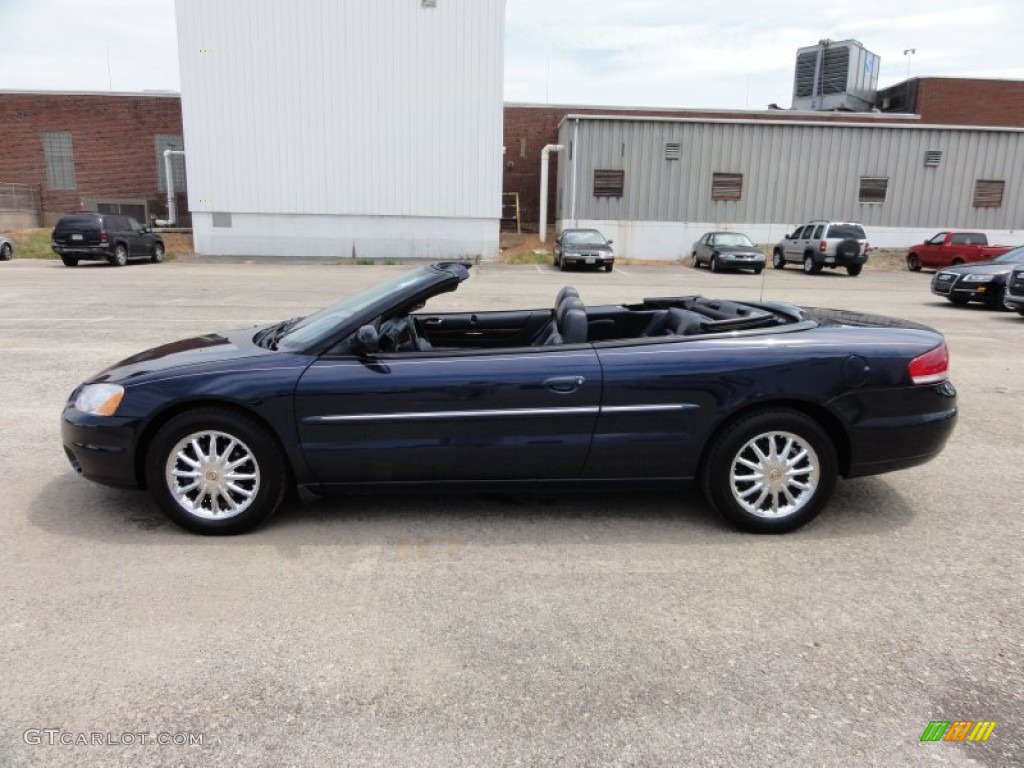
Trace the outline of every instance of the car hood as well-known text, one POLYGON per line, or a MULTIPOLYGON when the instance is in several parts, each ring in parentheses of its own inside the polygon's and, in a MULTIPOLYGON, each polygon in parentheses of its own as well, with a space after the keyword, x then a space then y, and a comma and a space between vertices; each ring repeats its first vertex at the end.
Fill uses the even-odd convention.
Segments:
POLYGON ((973 264, 948 267, 939 270, 942 272, 952 273, 960 275, 975 274, 990 274, 994 275, 1003 274, 1007 274, 1015 268, 1024 267, 1024 264, 985 262, 979 262, 973 264))
POLYGON ((222 333, 214 333, 180 340, 153 348, 127 358, 106 369, 91 379, 88 383, 105 382, 127 383, 153 373, 161 373, 194 366, 232 362, 242 359, 278 355, 275 351, 259 347, 251 341, 258 328, 254 326, 250 328, 222 333))
POLYGON ((712 246, 713 250, 720 253, 743 254, 751 254, 761 256, 764 254, 757 248, 748 246, 730 245, 724 245, 722 246, 712 246))
POLYGON ((576 244, 571 245, 563 245, 563 251, 574 252, 582 251, 599 252, 611 252, 612 248, 608 245, 602 245, 576 244))

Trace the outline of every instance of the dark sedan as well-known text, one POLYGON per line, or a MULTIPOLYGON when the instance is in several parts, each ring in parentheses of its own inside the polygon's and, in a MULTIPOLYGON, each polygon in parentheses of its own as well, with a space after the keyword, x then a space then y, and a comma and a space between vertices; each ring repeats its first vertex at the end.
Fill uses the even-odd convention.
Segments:
POLYGON ((744 234, 736 232, 707 232, 692 247, 692 266, 698 268, 707 263, 712 273, 724 270, 750 270, 759 275, 765 267, 766 258, 763 252, 744 234))
POLYGON ((1008 279, 1015 265, 1024 264, 1024 247, 1020 247, 999 256, 991 261, 947 267, 936 272, 931 283, 931 291, 955 304, 965 305, 971 302, 981 302, 993 309, 1002 310, 1011 310, 1015 308, 1005 302, 1005 296, 1008 279))
POLYGON ((595 266, 612 272, 615 258, 612 248, 613 241, 606 239, 602 233, 594 229, 565 229, 557 235, 554 242, 553 257, 554 266, 563 270, 571 266, 595 266))
POLYGON ((669 486, 697 479, 713 506, 738 527, 767 534, 794 530, 816 516, 828 500, 837 478, 883 473, 924 463, 940 453, 956 421, 956 392, 947 378, 948 354, 942 334, 902 320, 782 304, 726 301, 695 296, 650 298, 634 304, 586 305, 573 287, 562 288, 550 309, 436 312, 423 308, 432 297, 455 290, 469 275, 469 264, 448 262, 418 268, 305 318, 179 341, 127 358, 73 390, 62 415, 62 437, 67 456, 75 470, 102 484, 148 488, 159 506, 177 523, 200 534, 231 534, 251 529, 273 513, 292 484, 314 491, 451 488, 561 489, 669 486))

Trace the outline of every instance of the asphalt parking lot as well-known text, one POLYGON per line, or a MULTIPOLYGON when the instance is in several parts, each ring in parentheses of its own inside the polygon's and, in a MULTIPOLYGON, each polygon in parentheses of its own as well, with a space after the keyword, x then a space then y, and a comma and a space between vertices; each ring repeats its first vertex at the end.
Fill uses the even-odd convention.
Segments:
POLYGON ((626 766, 735 765, 1009 766, 1024 762, 1024 570, 1022 560, 1024 377, 1024 317, 946 303, 928 292, 929 273, 866 272, 859 277, 766 271, 763 278, 680 267, 620 267, 612 273, 559 273, 547 267, 485 265, 443 305, 455 309, 549 306, 561 284, 574 284, 589 304, 674 294, 773 299, 899 315, 946 332, 962 411, 957 431, 939 460, 901 473, 840 483, 830 507, 807 528, 780 538, 740 534, 721 523, 697 492, 557 496, 397 496, 294 502, 254 534, 221 540, 188 535, 168 523, 144 494, 98 487, 73 475, 60 446, 58 414, 76 383, 128 354, 181 337, 304 314, 405 267, 178 262, 117 268, 17 260, 0 265, 0 428, 6 469, 0 520, 0 766, 626 766), (932 720, 993 720, 999 723, 986 743, 920 743, 932 720), (202 745, 149 744, 159 734, 201 734, 202 745), (96 732, 103 744, 62 744, 96 732))

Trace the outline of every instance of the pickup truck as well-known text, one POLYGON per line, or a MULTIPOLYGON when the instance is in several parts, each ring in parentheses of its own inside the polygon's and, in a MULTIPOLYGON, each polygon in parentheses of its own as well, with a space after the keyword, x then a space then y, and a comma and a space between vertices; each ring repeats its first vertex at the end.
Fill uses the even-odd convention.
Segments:
POLYGON ((985 233, 975 232, 944 231, 909 249, 906 259, 907 268, 911 271, 919 271, 922 267, 938 269, 968 263, 989 261, 1013 248, 1015 246, 989 246, 985 233))

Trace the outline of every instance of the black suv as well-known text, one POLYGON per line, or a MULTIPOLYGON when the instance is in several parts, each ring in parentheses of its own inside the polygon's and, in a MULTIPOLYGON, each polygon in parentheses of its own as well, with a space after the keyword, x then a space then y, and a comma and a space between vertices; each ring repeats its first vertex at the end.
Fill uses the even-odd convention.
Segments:
POLYGON ((125 266, 130 259, 143 259, 158 263, 164 258, 164 243, 160 237, 131 217, 120 215, 82 212, 63 216, 58 222, 52 233, 52 250, 60 256, 65 266, 76 267, 80 260, 105 260, 114 266, 125 266))

